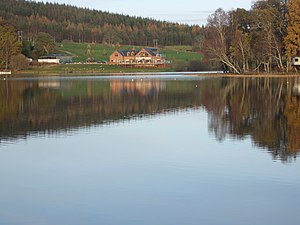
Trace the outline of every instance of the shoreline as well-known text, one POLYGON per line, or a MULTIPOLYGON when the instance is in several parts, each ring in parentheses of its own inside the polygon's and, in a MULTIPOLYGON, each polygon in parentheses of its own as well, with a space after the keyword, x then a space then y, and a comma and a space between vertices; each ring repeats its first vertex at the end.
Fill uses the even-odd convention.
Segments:
POLYGON ((92 73, 86 72, 84 73, 70 73, 66 74, 60 73, 48 73, 38 74, 20 73, 14 74, 14 73, 8 76, 3 76, 0 75, 1 78, 11 78, 34 77, 71 77, 98 76, 160 76, 169 75, 167 76, 176 75, 190 76, 201 77, 220 77, 243 78, 295 78, 299 77, 300 79, 300 74, 267 74, 263 73, 257 74, 227 74, 223 73, 201 72, 123 72, 115 73, 117 72, 100 73, 90 72, 92 73))
POLYGON ((251 77, 272 77, 277 78, 284 77, 300 77, 300 73, 292 72, 259 73, 247 73, 239 74, 227 73, 223 73, 223 71, 189 71, 179 70, 174 67, 156 68, 152 68, 142 67, 138 68, 122 67, 113 65, 99 64, 48 64, 50 65, 32 66, 25 70, 13 71, 11 75, 0 75, 0 78, 9 77, 14 77, 18 78, 27 77, 37 77, 56 76, 60 77, 65 76, 65 77, 86 76, 120 76, 141 75, 139 76, 148 75, 177 75, 200 76, 212 76, 225 77, 244 77, 242 78, 251 77))
POLYGON ((57 67, 48 66, 46 67, 37 67, 32 69, 19 71, 15 71, 10 74, 0 74, 0 78, 8 78, 43 77, 70 77, 99 76, 145 76, 182 75, 190 76, 207 77, 221 77, 244 78, 279 78, 300 77, 300 73, 246 73, 242 74, 224 73, 221 71, 173 71, 172 68, 156 69, 148 69, 146 68, 137 70, 135 69, 127 69, 116 67, 102 67, 104 66, 90 68, 84 67, 72 67, 74 68, 59 66, 61 67, 57 67))

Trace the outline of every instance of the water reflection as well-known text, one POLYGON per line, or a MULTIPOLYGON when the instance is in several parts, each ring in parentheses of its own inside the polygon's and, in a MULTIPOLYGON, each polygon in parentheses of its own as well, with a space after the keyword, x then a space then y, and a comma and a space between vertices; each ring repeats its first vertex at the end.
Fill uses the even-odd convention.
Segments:
POLYGON ((214 134, 217 140, 222 141, 228 137, 238 139, 250 137, 257 146, 269 150, 273 157, 288 160, 297 156, 300 150, 300 108, 299 79, 293 78, 278 79, 264 78, 226 78, 184 79, 180 80, 137 77, 132 77, 124 79, 60 79, 12 80, 0 81, 0 143, 6 140, 18 140, 33 134, 52 133, 70 131, 80 128, 120 121, 127 119, 146 116, 164 112, 203 107, 209 115, 208 130, 214 134))
POLYGON ((256 79, 248 79, 223 79, 222 84, 216 84, 219 91, 216 92, 214 88, 207 89, 206 96, 215 96, 213 101, 202 102, 206 107, 210 115, 210 120, 209 129, 213 132, 219 140, 223 140, 228 135, 235 138, 240 139, 250 135, 253 141, 257 146, 268 149, 274 157, 286 160, 290 157, 296 157, 300 149, 300 99, 298 93, 293 92, 293 87, 297 84, 298 80, 288 79, 272 79, 268 78, 256 79))
POLYGON ((153 96, 166 89, 166 83, 163 81, 154 80, 152 81, 150 80, 146 81, 140 80, 136 80, 132 79, 131 81, 127 81, 113 80, 110 81, 110 89, 112 94, 119 95, 128 94, 132 96, 133 95, 149 96, 149 97, 153 96))
POLYGON ((300 96, 300 80, 298 80, 300 79, 296 80, 293 86, 293 91, 294 95, 296 95, 300 96))

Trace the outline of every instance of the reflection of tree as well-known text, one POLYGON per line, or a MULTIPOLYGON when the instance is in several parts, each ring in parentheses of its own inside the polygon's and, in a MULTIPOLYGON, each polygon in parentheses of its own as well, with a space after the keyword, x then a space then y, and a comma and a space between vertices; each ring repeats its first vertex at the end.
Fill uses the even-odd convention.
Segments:
POLYGON ((225 139, 226 133, 228 133, 228 125, 226 121, 224 120, 226 113, 226 108, 225 106, 227 93, 226 95, 225 92, 228 92, 228 87, 230 86, 225 87, 221 87, 223 86, 222 81, 218 80, 214 80, 211 82, 206 82, 206 84, 202 86, 201 102, 205 107, 209 113, 209 130, 214 132, 217 137, 218 141, 219 140, 225 139))
POLYGON ((287 122, 287 134, 288 148, 293 154, 297 153, 300 149, 300 98, 295 96, 290 96, 290 98, 286 100, 286 106, 284 110, 284 115, 286 116, 287 122))
POLYGON ((158 81, 133 81, 124 80, 122 81, 103 81, 99 82, 83 81, 69 81, 65 82, 51 81, 9 81, 0 84, 0 139, 12 138, 26 135, 33 132, 56 132, 62 130, 76 129, 79 127, 91 126, 97 124, 108 123, 138 116, 149 115, 162 112, 195 106, 197 103, 197 96, 193 95, 193 83, 187 82, 182 91, 178 92, 171 88, 181 86, 176 82, 169 82, 169 88, 166 88, 166 83, 158 81))
POLYGON ((225 79, 217 83, 212 87, 206 87, 202 96, 202 101, 209 113, 210 117, 210 121, 209 128, 211 132, 214 132, 218 140, 223 140, 228 135, 235 138, 241 139, 247 136, 251 136, 254 143, 260 147, 268 149, 272 153, 275 158, 280 158, 286 160, 289 156, 293 156, 300 151, 300 116, 300 104, 299 97, 293 96, 291 85, 294 81, 285 79, 277 79, 263 78, 259 79, 241 78, 225 79))
POLYGON ((6 81, 3 82, 0 82, 0 122, 4 121, 8 119, 12 119, 18 112, 19 107, 22 103, 22 101, 20 101, 20 97, 23 86, 19 84, 16 84, 13 88, 10 83, 6 81))
POLYGON ((142 80, 82 81, 53 81, 49 82, 27 81, 10 81, 0 82, 0 140, 25 136, 33 132, 56 132, 74 129, 133 118, 165 112, 202 106, 207 110, 209 117, 209 131, 215 134, 219 142, 228 137, 239 139, 250 137, 255 145, 268 150, 276 158, 287 160, 299 153, 300 149, 300 96, 295 90, 296 81, 292 79, 278 79, 262 78, 258 79, 246 78, 215 78, 195 81, 148 81, 142 80))

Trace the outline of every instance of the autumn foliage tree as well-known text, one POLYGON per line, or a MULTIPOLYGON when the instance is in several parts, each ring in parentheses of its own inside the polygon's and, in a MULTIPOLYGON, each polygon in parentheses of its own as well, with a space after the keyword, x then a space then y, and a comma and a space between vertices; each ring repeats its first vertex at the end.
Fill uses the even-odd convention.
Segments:
POLYGON ((299 54, 300 50, 300 0, 290 0, 288 4, 288 10, 287 19, 288 21, 287 34, 284 40, 286 50, 286 54, 288 61, 286 62, 291 62, 291 58, 296 55, 299 54))
POLYGON ((5 25, 0 23, 0 69, 3 69, 8 70, 10 67, 11 61, 13 56, 17 55, 20 51, 21 44, 18 42, 17 35, 14 28, 13 27, 9 25, 5 25))
POLYGON ((208 22, 207 26, 205 30, 205 39, 202 48, 204 54, 213 60, 218 61, 227 68, 235 73, 241 73, 238 67, 230 57, 229 51, 230 51, 228 43, 228 27, 230 18, 228 13, 227 13, 222 9, 218 9, 208 18, 208 22))
POLYGON ((291 57, 299 53, 300 47, 300 0, 259 0, 254 2, 250 10, 240 9, 233 10, 229 12, 219 9, 212 14, 208 19, 204 37, 200 47, 206 59, 216 61, 227 67, 229 71, 234 73, 255 72, 265 72, 270 73, 274 71, 278 72, 286 70, 286 63, 291 62, 291 57), (287 54, 287 59, 284 55, 287 54))

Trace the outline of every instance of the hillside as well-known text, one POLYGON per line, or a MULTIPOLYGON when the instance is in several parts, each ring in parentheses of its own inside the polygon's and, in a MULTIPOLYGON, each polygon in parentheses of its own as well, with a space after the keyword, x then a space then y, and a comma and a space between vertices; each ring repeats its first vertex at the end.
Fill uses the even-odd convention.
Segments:
POLYGON ((146 46, 153 45, 153 40, 158 39, 160 45, 164 46, 169 45, 192 45, 201 31, 200 26, 191 26, 161 21, 157 21, 149 18, 133 17, 105 12, 98 10, 92 10, 63 4, 49 3, 45 3, 21 0, 0 0, 0 17, 9 23, 15 26, 18 31, 22 31, 23 35, 23 39, 33 40, 36 34, 41 31, 49 33, 58 41, 67 40, 78 42, 87 42, 112 44, 133 45, 139 45, 146 46))
MULTIPOLYGON (((97 61, 108 61, 111 53, 118 49, 126 50, 127 49, 141 49, 143 46, 137 46, 123 45, 119 46, 104 44, 99 44, 77 43, 68 41, 64 41, 57 44, 57 49, 61 52, 70 55, 74 56, 74 62, 85 62, 88 57, 92 57, 97 61), (89 47, 90 49, 90 54, 89 56, 86 54, 89 47)), ((166 56, 167 60, 172 61, 176 63, 184 62, 194 60, 201 60, 201 55, 195 52, 191 52, 192 48, 191 46, 168 46, 166 47, 160 48, 160 52, 166 56)))

